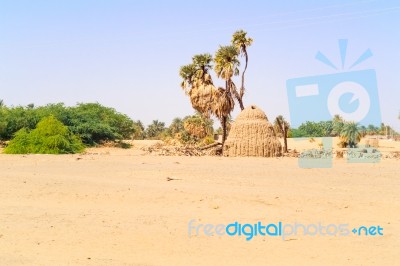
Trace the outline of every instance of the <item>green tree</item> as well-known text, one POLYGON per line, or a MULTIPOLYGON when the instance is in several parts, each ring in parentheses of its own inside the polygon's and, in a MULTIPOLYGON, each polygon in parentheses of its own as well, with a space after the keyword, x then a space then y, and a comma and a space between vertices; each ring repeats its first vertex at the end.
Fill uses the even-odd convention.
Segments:
POLYGON ((240 106, 243 111, 244 108, 242 99, 244 94, 245 89, 244 82, 245 73, 247 69, 248 63, 248 58, 247 47, 251 46, 253 39, 247 37, 247 32, 246 32, 242 30, 238 30, 233 34, 231 42, 241 54, 245 56, 245 65, 244 69, 242 73, 241 86, 239 95, 240 99, 240 103, 242 103, 240 106))
POLYGON ((293 132, 293 137, 325 137, 326 132, 322 124, 320 123, 308 121, 307 122, 300 125, 298 129, 294 129, 293 132))
POLYGON ((81 103, 71 109, 70 118, 66 123, 74 134, 76 134, 80 136, 84 143, 91 145, 97 144, 106 141, 113 141, 126 139, 130 139, 134 131, 134 123, 129 117, 116 111, 115 109, 103 106, 98 103, 87 103, 85 104, 81 103))
POLYGON ((143 123, 139 120, 138 120, 133 123, 133 131, 132 138, 135 139, 141 140, 145 138, 145 129, 143 123))
POLYGON ((156 139, 160 137, 161 133, 163 133, 165 129, 165 123, 157 120, 153 120, 151 124, 147 127, 146 132, 146 137, 152 139, 156 139))
POLYGON ((219 89, 219 100, 214 107, 215 107, 214 112, 221 122, 223 133, 222 141, 225 142, 227 134, 227 121, 228 117, 234 108, 234 103, 233 96, 235 96, 238 101, 242 109, 243 104, 237 91, 235 85, 232 80, 232 77, 239 74, 239 68, 240 63, 238 59, 238 53, 237 49, 233 46, 220 46, 215 56, 215 65, 214 69, 218 77, 219 77, 225 80, 225 89, 219 89))
POLYGON ((358 123, 352 122, 346 122, 340 134, 340 137, 348 144, 350 148, 355 148, 359 142, 361 138, 361 135, 358 123))
POLYGON ((179 133, 183 131, 184 129, 184 123, 182 119, 178 117, 174 118, 169 127, 169 129, 171 136, 174 136, 179 133))
POLYGON ((72 134, 69 129, 53 116, 51 116, 41 120, 37 125, 35 129, 31 131, 29 131, 25 128, 20 129, 15 135, 15 137, 10 141, 9 145, 5 148, 4 152, 10 154, 25 154, 29 153, 38 154, 61 154, 81 152, 84 148, 84 146, 78 136, 72 134))
POLYGON ((225 90, 230 94, 234 96, 238 101, 241 109, 244 109, 243 103, 238 92, 237 91, 236 86, 232 80, 232 77, 239 75, 239 70, 240 62, 238 58, 239 53, 235 46, 231 45, 226 46, 220 46, 216 53, 214 61, 215 61, 215 65, 214 69, 217 75, 217 77, 221 78, 225 80, 225 90))

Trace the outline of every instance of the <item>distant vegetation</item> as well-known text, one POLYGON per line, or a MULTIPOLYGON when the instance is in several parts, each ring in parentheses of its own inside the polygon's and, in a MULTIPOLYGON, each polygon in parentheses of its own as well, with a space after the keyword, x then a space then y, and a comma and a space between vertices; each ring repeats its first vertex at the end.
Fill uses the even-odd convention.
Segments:
MULTIPOLYGON (((74 153, 82 151, 85 146, 92 146, 109 142, 119 142, 128 139, 157 139, 169 141, 174 140, 184 144, 194 144, 203 145, 213 143, 213 121, 202 116, 198 113, 182 118, 175 118, 168 127, 161 121, 155 120, 146 128, 140 120, 134 121, 126 115, 119 113, 115 109, 103 106, 98 103, 81 103, 71 107, 67 107, 62 103, 52 104, 36 107, 32 103, 26 106, 8 107, 0 99, 0 142, 9 143, 3 152, 8 153, 18 154, 35 153, 47 153, 51 154, 74 153)), ((127 145, 119 145, 125 147, 127 145)))
MULTIPOLYGON (((213 120, 206 118, 199 113, 195 113, 194 115, 184 117, 183 119, 178 117, 174 119, 170 125, 167 128, 164 123, 157 120, 154 120, 141 135, 141 138, 152 139, 159 139, 169 141, 175 140, 183 144, 192 144, 205 145, 210 144, 214 142, 213 136, 214 132, 213 125, 213 120)), ((140 125, 142 123, 139 121, 140 125)))
MULTIPOLYGON (((103 106, 98 103, 81 103, 71 107, 67 107, 62 103, 52 104, 36 107, 32 104, 26 106, 8 107, 0 99, 0 142, 8 142, 5 153, 74 153, 82 151, 85 146, 92 146, 109 142, 119 142, 128 139, 154 139, 178 142, 184 144, 207 145, 214 142, 214 134, 223 134, 223 128, 214 130, 213 121, 199 112, 183 118, 176 117, 169 126, 159 120, 155 120, 146 127, 140 120, 134 121, 126 115, 119 113, 115 109, 103 106)), ((341 137, 341 147, 355 147, 359 142, 361 138, 367 135, 399 135, 391 127, 382 123, 380 127, 370 125, 366 127, 350 122, 344 121, 340 116, 336 116, 330 121, 312 122, 308 121, 296 128, 291 128, 289 123, 281 115, 274 120, 274 128, 277 136, 284 138, 284 151, 288 150, 286 138, 297 137, 341 137)), ((226 117, 225 129, 228 134, 232 122, 231 115, 226 117)))
POLYGON ((364 137, 367 135, 398 135, 398 133, 392 129, 389 125, 382 123, 380 127, 372 125, 366 126, 361 126, 357 123, 346 121, 343 120, 340 116, 336 115, 331 121, 326 121, 314 122, 308 121, 302 124, 297 128, 291 129, 289 133, 289 137, 295 137, 293 138, 302 137, 340 137, 342 141, 338 144, 343 147, 355 147, 362 137, 364 137))

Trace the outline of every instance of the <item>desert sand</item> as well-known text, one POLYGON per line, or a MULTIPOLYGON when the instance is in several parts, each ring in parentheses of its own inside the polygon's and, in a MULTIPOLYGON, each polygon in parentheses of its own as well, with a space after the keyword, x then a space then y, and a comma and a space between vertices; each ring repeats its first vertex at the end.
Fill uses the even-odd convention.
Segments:
MULTIPOLYGON (((188 157, 143 155, 140 147, 150 143, 136 141, 132 149, 101 148, 89 149, 82 155, 0 155, 0 265, 400 265, 400 161, 396 159, 384 159, 378 164, 348 164, 345 159, 334 159, 332 169, 303 169, 298 167, 297 158, 260 158, 188 157), (238 236, 225 236, 188 235, 188 222, 193 219, 198 223, 227 224, 236 221, 243 223, 265 222, 341 224, 375 226, 380 225, 383 229, 383 236, 326 236, 293 235, 284 240, 280 237, 256 236, 250 241, 238 236)), ((306 141, 289 142, 289 148, 295 148, 300 151, 318 144, 306 141)), ((387 141, 380 144, 385 151, 400 150, 400 143, 387 141)))

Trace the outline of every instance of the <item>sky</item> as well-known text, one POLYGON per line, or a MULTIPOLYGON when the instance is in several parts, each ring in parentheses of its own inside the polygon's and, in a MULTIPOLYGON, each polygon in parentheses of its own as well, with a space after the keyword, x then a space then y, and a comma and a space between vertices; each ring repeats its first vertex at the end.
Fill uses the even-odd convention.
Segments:
MULTIPOLYGON (((288 79, 339 73, 349 71, 375 69, 380 107, 383 122, 400 131, 399 111, 400 86, 400 2, 383 0, 333 1, 314 0, 306 1, 209 1, 146 1, 62 0, 58 1, 30 0, 0 0, 0 98, 9 106, 33 104, 38 105, 61 102, 71 106, 81 102, 97 102, 115 109, 147 124, 156 119, 168 124, 176 117, 182 117, 194 113, 189 100, 180 87, 179 67, 189 63, 193 55, 206 52, 214 54, 219 47, 230 43, 232 33, 239 29, 244 29, 255 42, 248 48, 249 64, 246 74, 246 93, 243 100, 245 105, 255 104, 265 111, 270 120, 281 114, 290 120, 286 83, 288 79), (346 64, 342 70, 338 39, 348 39, 346 64), (348 66, 358 58, 368 48, 374 55, 350 70, 348 66), (333 69, 314 58, 319 50, 339 69, 333 69)), ((214 77, 214 84, 224 87, 224 82, 214 77)), ((234 77, 234 82, 240 85, 240 77, 234 77)), ((233 117, 239 113, 237 104, 233 117)))

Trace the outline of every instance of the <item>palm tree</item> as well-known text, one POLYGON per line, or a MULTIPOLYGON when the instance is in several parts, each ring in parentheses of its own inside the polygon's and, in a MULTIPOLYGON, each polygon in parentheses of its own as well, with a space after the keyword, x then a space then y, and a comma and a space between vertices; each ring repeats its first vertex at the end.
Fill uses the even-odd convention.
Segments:
POLYGON ((221 78, 225 80, 225 87, 226 93, 230 95, 234 95, 239 103, 241 109, 244 109, 243 103, 238 92, 237 91, 236 86, 232 80, 232 77, 239 75, 239 70, 240 62, 238 58, 239 53, 235 46, 230 45, 228 46, 220 46, 216 53, 215 58, 215 65, 214 69, 217 75, 217 77, 221 78))
POLYGON ((361 134, 358 123, 354 122, 348 122, 346 123, 345 123, 342 130, 340 134, 340 137, 348 144, 350 148, 355 148, 359 142, 361 138, 361 134))
POLYGON ((237 49, 233 46, 220 46, 219 50, 216 52, 215 59, 215 65, 214 69, 218 77, 219 77, 225 80, 225 89, 219 87, 216 99, 217 99, 216 103, 213 109, 214 114, 218 117, 222 125, 223 133, 222 141, 223 145, 226 139, 227 133, 227 121, 230 114, 234 108, 233 94, 238 101, 241 107, 243 107, 243 104, 236 89, 236 87, 232 80, 232 77, 239 74, 239 68, 240 63, 238 59, 238 53, 237 49))
POLYGON ((213 68, 211 64, 213 60, 212 55, 208 53, 204 53, 206 54, 200 54, 193 56, 192 60, 194 65, 196 69, 196 78, 201 79, 201 81, 205 84, 212 84, 211 76, 209 74, 209 70, 213 68))
POLYGON ((290 124, 286 121, 282 115, 279 115, 275 120, 275 127, 278 131, 278 132, 282 134, 284 141, 284 152, 287 153, 288 151, 288 147, 287 142, 288 132, 290 128, 290 124))
MULTIPOLYGON (((247 47, 252 45, 253 39, 249 38, 246 37, 247 34, 248 33, 242 30, 238 30, 233 34, 231 42, 241 54, 245 56, 245 67, 242 73, 241 87, 240 90, 240 99, 242 103, 242 98, 244 94, 245 89, 244 84, 244 79, 245 73, 247 69, 248 63, 248 58, 247 47)), ((241 108, 243 111, 243 107, 241 104, 241 108)))
POLYGON ((152 124, 149 125, 146 130, 146 136, 154 139, 159 137, 161 133, 165 130, 165 123, 157 120, 153 120, 152 124))
POLYGON ((182 66, 180 69, 180 75, 182 78, 181 86, 185 91, 185 92, 190 98, 192 106, 195 110, 201 113, 206 117, 208 117, 211 115, 213 102, 215 101, 214 97, 217 90, 213 84, 211 77, 209 72, 212 67, 211 63, 213 59, 210 54, 200 54, 192 57, 192 63, 188 65, 182 66))
POLYGON ((169 130, 172 136, 173 136, 178 133, 179 133, 184 130, 183 120, 181 118, 177 117, 176 118, 175 117, 169 127, 169 130))
POLYGON ((196 71, 197 71, 196 67, 193 63, 187 65, 181 66, 179 73, 182 79, 181 86, 183 90, 184 90, 187 95, 192 88, 193 84, 195 80, 196 71))

